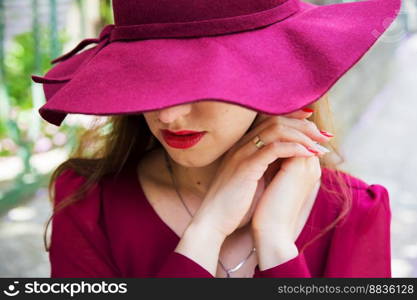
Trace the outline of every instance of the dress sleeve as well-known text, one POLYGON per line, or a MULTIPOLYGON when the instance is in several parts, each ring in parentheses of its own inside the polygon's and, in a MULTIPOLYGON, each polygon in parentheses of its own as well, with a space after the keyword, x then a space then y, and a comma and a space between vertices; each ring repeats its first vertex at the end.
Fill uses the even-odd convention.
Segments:
MULTIPOLYGON (((391 214, 389 202, 389 195, 387 189, 381 185, 376 184, 365 187, 361 187, 353 188, 353 196, 351 209, 344 223, 334 229, 327 257, 324 268, 323 277, 391 277, 390 223, 391 221, 391 214)), ((299 253, 295 258, 274 267, 261 271, 256 267, 254 277, 272 277, 276 278, 285 277, 312 277, 307 264, 303 253, 299 253)))
POLYGON ((391 277, 391 256, 390 235, 391 213, 389 201, 389 195, 387 189, 381 185, 375 184, 370 185, 366 188, 356 189, 351 211, 345 223, 335 229, 330 248, 324 275, 326 277, 391 277))
MULTIPOLYGON (((79 201, 64 208, 60 211, 56 213, 52 220, 52 228, 49 254, 49 258, 51 266, 51 278, 82 277, 86 278, 95 277, 120 277, 120 274, 112 260, 108 244, 104 234, 98 225, 99 219, 100 206, 99 191, 96 185, 79 201)), ((55 206, 71 193, 78 189, 86 179, 78 175, 72 170, 66 170, 59 175, 55 182, 55 194, 53 202, 55 206)))
POLYGON ((209 271, 204 268, 199 264, 190 258, 178 252, 173 251, 169 254, 167 258, 162 265, 162 266, 158 271, 155 277, 160 278, 215 278, 209 271))
POLYGON ((293 278, 291 277, 298 278, 306 278, 311 277, 311 275, 306 262, 305 257, 303 253, 299 253, 297 256, 285 262, 273 267, 261 271, 258 265, 256 266, 255 271, 254 278, 293 278))

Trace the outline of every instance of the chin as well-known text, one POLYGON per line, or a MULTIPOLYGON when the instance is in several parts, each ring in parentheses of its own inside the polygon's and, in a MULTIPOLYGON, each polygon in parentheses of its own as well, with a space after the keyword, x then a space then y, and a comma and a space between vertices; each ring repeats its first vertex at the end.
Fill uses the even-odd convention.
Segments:
POLYGON ((218 159, 218 156, 213 155, 209 155, 208 156, 207 151, 202 150, 204 151, 198 151, 191 153, 181 152, 179 153, 175 151, 171 154, 170 152, 170 157, 178 164, 179 164, 184 167, 191 168, 197 168, 204 167, 209 165, 218 159))

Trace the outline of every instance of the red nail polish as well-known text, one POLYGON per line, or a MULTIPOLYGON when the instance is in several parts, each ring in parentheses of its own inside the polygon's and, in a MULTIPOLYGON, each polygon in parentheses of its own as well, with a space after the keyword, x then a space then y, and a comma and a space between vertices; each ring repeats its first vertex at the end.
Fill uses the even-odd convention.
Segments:
POLYGON ((320 133, 328 137, 332 137, 335 136, 325 131, 321 131, 320 129, 320 133))
POLYGON ((318 154, 319 152, 308 147, 306 147, 307 150, 315 154, 318 154))
POLYGON ((314 112, 314 110, 310 108, 303 108, 302 110, 305 112, 314 112))

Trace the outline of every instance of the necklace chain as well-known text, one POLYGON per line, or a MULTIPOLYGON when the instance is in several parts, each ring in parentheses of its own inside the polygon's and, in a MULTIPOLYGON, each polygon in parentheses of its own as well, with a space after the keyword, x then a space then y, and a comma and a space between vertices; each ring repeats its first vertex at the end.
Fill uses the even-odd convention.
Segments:
MULTIPOLYGON (((164 151, 165 160, 166 160, 167 167, 171 176, 176 192, 182 203, 185 208, 190 216, 193 217, 193 215, 185 203, 181 195, 178 190, 177 185, 174 174, 173 173, 172 167, 169 161, 166 151, 164 151)), ((231 278, 230 274, 240 269, 249 258, 256 250, 255 246, 246 258, 234 267, 229 269, 225 268, 222 262, 221 262, 219 258, 218 260, 222 268, 226 273, 228 278, 231 278)))

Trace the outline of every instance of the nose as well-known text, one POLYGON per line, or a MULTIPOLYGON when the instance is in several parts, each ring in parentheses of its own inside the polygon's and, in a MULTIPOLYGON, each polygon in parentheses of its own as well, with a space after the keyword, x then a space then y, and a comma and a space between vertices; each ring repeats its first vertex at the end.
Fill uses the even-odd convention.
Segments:
POLYGON ((191 109, 191 104, 180 104, 182 105, 178 105, 162 109, 158 111, 158 118, 161 122, 166 123, 171 123, 178 119, 179 118, 183 117, 190 113, 191 109))

